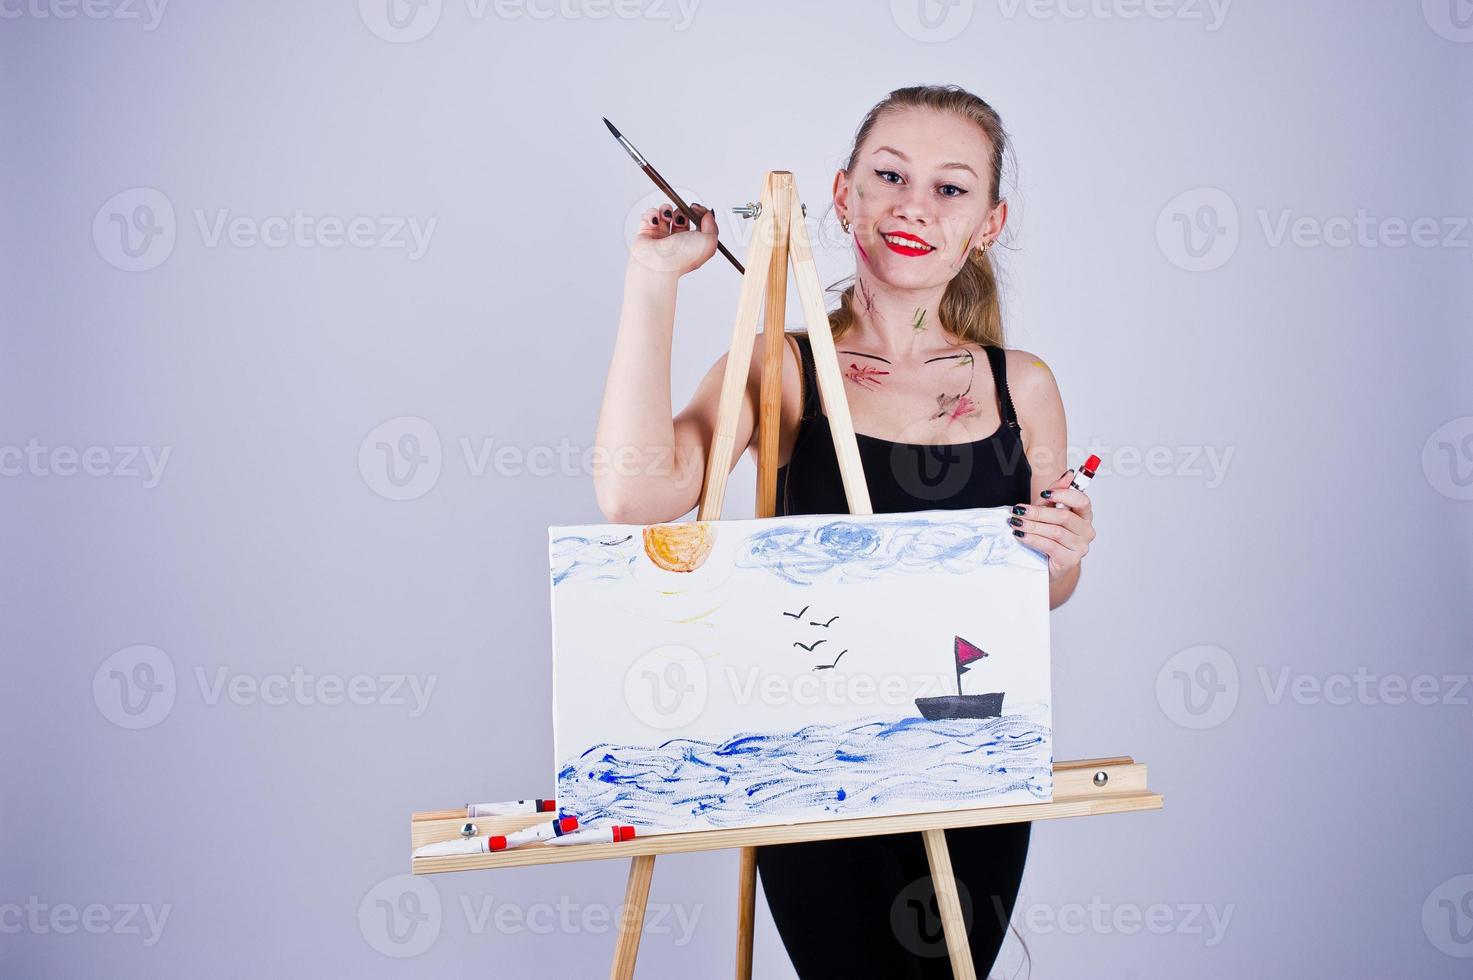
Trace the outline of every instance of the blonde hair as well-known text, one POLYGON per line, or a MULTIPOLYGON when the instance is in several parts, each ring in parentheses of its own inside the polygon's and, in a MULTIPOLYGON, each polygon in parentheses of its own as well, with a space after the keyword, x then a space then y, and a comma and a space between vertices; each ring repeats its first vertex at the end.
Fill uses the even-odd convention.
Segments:
MULTIPOLYGON (((853 172, 857 155, 879 119, 884 115, 910 109, 928 109, 956 115, 977 124, 988 138, 991 151, 988 209, 999 204, 1003 158, 1010 145, 998 113, 984 100, 955 85, 926 85, 895 89, 870 110, 859 127, 844 171, 853 172)), ((973 342, 983 346, 1004 346, 1004 335, 998 281, 990 256, 977 248, 969 248, 964 264, 947 286, 939 307, 940 324, 963 342, 973 342)), ((855 323, 853 282, 841 292, 839 306, 827 316, 836 341, 855 323)))

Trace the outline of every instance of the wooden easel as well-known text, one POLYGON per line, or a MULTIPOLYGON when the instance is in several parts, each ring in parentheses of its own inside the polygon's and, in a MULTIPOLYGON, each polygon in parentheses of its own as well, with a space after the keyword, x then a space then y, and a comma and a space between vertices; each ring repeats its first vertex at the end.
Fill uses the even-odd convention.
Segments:
MULTIPOLYGON (((659 835, 621 843, 555 847, 536 844, 493 854, 412 859, 413 874, 617 858, 632 859, 611 975, 612 980, 632 980, 656 854, 739 848, 737 980, 751 980, 757 846, 907 832, 922 834, 954 976, 960 980, 976 980, 962 910, 944 833, 949 828, 1162 808, 1164 799, 1147 788, 1146 767, 1125 756, 1055 764, 1052 802, 957 811, 836 820, 804 824, 659 835)), ((788 262, 791 263, 813 350, 823 410, 828 417, 850 513, 873 514, 820 286, 792 173, 769 171, 758 207, 747 211, 757 222, 748 254, 697 518, 700 522, 720 519, 727 479, 736 446, 735 435, 761 311, 766 326, 758 419, 757 518, 774 516, 788 262)), ((412 847, 457 837, 467 818, 462 810, 415 813, 411 825, 412 847)), ((545 813, 476 819, 480 834, 504 834, 546 820, 545 813)))

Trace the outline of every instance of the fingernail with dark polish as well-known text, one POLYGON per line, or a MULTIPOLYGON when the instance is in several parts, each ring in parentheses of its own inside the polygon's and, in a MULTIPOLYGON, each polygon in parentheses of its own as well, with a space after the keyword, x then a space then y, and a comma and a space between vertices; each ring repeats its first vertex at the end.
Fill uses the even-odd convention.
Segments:
POLYGON ((1021 518, 1017 517, 1011 517, 1008 519, 1008 523, 1016 527, 1021 527, 1023 522, 1021 518))
POLYGON ((1012 513, 1018 515, 1022 515, 1026 513, 1026 507, 1020 504, 1018 505, 1014 505, 1012 509, 1012 513))
POLYGON ((1025 532, 1020 530, 1014 529, 1012 533, 1017 537, 1023 537, 1025 532))
POLYGON ((1050 498, 1052 491, 1050 490, 1046 490, 1041 492, 1040 496, 1043 498, 1050 498))

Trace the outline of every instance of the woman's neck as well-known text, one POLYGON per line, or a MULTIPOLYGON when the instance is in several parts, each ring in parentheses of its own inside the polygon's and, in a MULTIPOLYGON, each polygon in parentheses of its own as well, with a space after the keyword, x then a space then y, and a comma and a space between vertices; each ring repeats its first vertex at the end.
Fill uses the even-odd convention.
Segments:
POLYGON ((845 347, 893 360, 904 358, 919 352, 926 352, 957 343, 940 325, 939 308, 946 286, 922 290, 898 290, 879 284, 862 272, 856 278, 851 306, 855 320, 841 342, 845 347))

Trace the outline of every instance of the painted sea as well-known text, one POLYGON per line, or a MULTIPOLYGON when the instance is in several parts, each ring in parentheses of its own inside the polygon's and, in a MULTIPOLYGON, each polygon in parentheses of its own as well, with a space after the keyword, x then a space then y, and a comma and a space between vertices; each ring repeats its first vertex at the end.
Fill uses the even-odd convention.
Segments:
POLYGON ((632 824, 647 833, 780 823, 826 811, 835 819, 1017 803, 1047 802, 1052 796, 1052 742, 1041 705, 1038 711, 1021 711, 985 719, 866 718, 834 725, 816 724, 785 733, 746 733, 718 742, 676 737, 656 745, 599 744, 560 765, 556 795, 561 813, 577 815, 583 825, 632 824))

